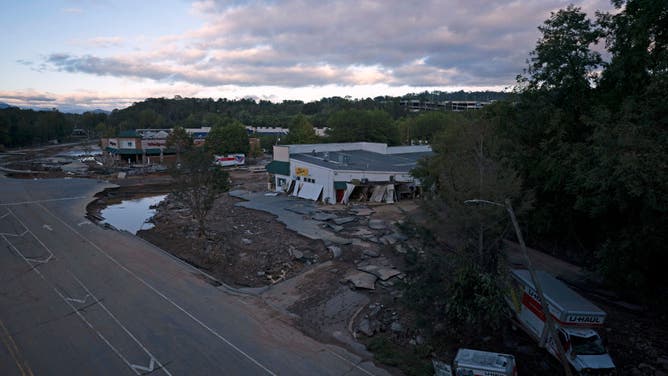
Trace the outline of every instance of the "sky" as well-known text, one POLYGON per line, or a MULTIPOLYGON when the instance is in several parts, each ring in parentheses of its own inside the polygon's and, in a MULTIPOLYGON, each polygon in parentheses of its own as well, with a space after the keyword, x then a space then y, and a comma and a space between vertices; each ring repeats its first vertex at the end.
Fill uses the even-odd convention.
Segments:
POLYGON ((331 1, 279 0, 132 0, 72 0, 22 1, 0 0, 0 42, 4 49, 0 57, 0 101, 17 106, 82 110, 123 108, 149 97, 253 98, 277 102, 294 99, 308 101, 334 96, 361 98, 437 90, 446 91, 507 90, 526 66, 526 59, 540 37, 537 27, 555 11, 573 3, 591 15, 596 11, 612 11, 609 0, 425 0, 331 1))

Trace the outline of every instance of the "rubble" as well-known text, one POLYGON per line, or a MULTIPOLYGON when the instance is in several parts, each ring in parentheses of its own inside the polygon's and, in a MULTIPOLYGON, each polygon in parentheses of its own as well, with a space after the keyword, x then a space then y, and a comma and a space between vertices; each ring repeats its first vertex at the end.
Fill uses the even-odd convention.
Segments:
POLYGON ((402 273, 399 270, 388 268, 383 267, 375 265, 367 265, 356 268, 359 270, 368 273, 372 274, 377 277, 383 281, 386 281, 391 278, 397 276, 402 273))
POLYGON ((325 213, 319 211, 314 213, 311 217, 313 219, 319 221, 328 221, 334 219, 338 218, 337 217, 336 215, 329 213, 325 213))
POLYGON ((371 290, 375 290, 375 283, 377 279, 377 276, 363 271, 353 272, 345 277, 344 280, 345 282, 349 282, 356 288, 371 290))
POLYGON ((387 227, 384 221, 379 219, 370 219, 368 223, 369 228, 376 230, 383 230, 387 227))
POLYGON ((333 221, 336 225, 341 225, 352 222, 357 220, 357 218, 350 216, 351 217, 334 218, 333 221))
POLYGON ((374 320, 370 320, 366 318, 363 318, 357 327, 357 331, 369 337, 373 336, 378 330, 380 325, 379 321, 374 320))
POLYGON ((333 257, 335 259, 340 257, 342 253, 342 251, 340 247, 331 245, 326 248, 331 251, 332 255, 332 259, 333 257))

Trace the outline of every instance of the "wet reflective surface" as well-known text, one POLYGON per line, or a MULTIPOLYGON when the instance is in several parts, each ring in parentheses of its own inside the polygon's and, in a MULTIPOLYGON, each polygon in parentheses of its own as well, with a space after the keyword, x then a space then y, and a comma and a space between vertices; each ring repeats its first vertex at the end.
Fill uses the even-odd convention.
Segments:
POLYGON ((155 213, 155 209, 151 209, 150 207, 159 203, 167 196, 165 195, 159 195, 157 196, 146 197, 138 199, 125 200, 118 204, 111 205, 101 211, 101 215, 104 219, 101 223, 106 223, 120 230, 124 230, 136 234, 138 230, 154 228, 152 223, 147 222, 155 213))

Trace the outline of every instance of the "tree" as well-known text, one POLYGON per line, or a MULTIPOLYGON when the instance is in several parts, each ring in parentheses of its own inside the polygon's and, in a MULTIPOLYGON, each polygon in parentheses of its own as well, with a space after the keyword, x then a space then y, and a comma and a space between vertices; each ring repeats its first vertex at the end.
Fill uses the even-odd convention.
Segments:
POLYGON ((289 127, 289 132, 285 140, 285 144, 306 144, 313 143, 317 141, 317 137, 314 129, 307 117, 302 114, 298 114, 293 120, 289 127))
POLYGON ((200 237, 206 235, 206 218, 208 213, 211 209, 215 200, 219 194, 229 189, 229 177, 227 173, 213 163, 214 160, 212 155, 202 148, 195 148, 184 154, 183 162, 180 167, 176 167, 171 170, 171 174, 174 179, 174 189, 172 193, 174 197, 188 208, 198 224, 198 233, 200 237))
POLYGON ((242 153, 247 154, 250 148, 248 136, 248 133, 243 125, 236 121, 228 125, 221 127, 214 127, 206 138, 206 149, 215 154, 219 154, 242 153))
POLYGON ((506 197, 515 200, 520 207, 525 207, 527 201, 522 194, 520 181, 515 172, 506 165, 500 153, 503 142, 497 131, 497 123, 490 119, 480 118, 451 125, 436 136, 432 145, 435 155, 420 162, 413 175, 420 179, 426 192, 426 198, 423 205, 431 220, 431 229, 444 244, 426 252, 427 256, 416 264, 416 272, 409 274, 409 300, 413 303, 422 302, 421 311, 430 310, 447 321, 447 327, 462 338, 470 338, 486 331, 498 329, 505 320, 504 283, 505 279, 500 254, 501 241, 508 229, 506 213, 502 208, 491 206, 470 206, 465 201, 482 197, 503 201, 506 197), (431 289, 428 297, 419 290, 426 284, 436 283, 431 289))
POLYGON ((542 34, 535 48, 531 53, 530 63, 527 71, 529 78, 520 78, 528 85, 525 89, 552 93, 557 106, 568 106, 574 109, 587 102, 587 95, 596 79, 595 70, 601 66, 602 60, 599 53, 591 50, 590 46, 598 42, 603 35, 601 29, 592 22, 580 8, 571 5, 564 9, 551 13, 551 17, 538 28, 542 34))
POLYGON ((188 150, 192 147, 193 143, 192 137, 186 131, 183 127, 175 127, 169 135, 166 141, 166 147, 174 149, 176 151, 177 159, 177 163, 181 163, 181 155, 184 151, 188 150))
MULTIPOLYGON (((507 151, 515 169, 519 172, 526 187, 534 190, 536 200, 539 204, 531 213, 532 234, 542 236, 552 234, 562 239, 577 239, 578 230, 588 222, 588 218, 575 209, 578 193, 574 166, 591 152, 587 144, 594 130, 589 118, 595 98, 594 84, 596 80, 595 72, 601 65, 601 56, 590 47, 602 37, 602 31, 577 7, 570 6, 552 14, 539 29, 542 35, 531 54, 526 77, 518 76, 517 101, 513 117, 516 124, 504 128, 507 138, 516 141, 507 151)), ((577 256, 581 261, 592 255, 581 246, 582 255, 577 256)))
POLYGON ((400 137, 398 128, 387 112, 379 110, 354 110, 343 110, 332 114, 328 120, 328 126, 330 130, 328 134, 331 141, 336 142, 359 142, 359 141, 387 143, 394 146, 400 142, 400 137))
POLYGON ((452 124, 465 121, 465 119, 461 114, 453 112, 446 113, 439 111, 430 111, 422 113, 415 117, 405 119, 399 122, 399 126, 403 143, 410 144, 417 140, 421 141, 432 142, 435 135, 442 131, 452 124))
POLYGON ((612 0, 613 3, 620 11, 615 14, 599 14, 599 22, 607 32, 606 37, 608 48, 613 57, 603 73, 601 83, 601 91, 611 107, 617 105, 625 99, 641 94, 661 76, 665 80, 668 72, 668 4, 664 1, 637 0, 612 0))

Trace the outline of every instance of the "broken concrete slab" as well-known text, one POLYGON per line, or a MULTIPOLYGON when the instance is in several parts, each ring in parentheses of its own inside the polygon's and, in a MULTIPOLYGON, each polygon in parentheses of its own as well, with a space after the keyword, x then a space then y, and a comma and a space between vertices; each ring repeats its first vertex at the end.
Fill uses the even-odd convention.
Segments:
POLYGON ((340 225, 341 225, 352 222, 358 219, 354 218, 356 217, 349 216, 351 217, 346 217, 334 218, 333 221, 335 224, 340 225))
POLYGON ((378 240, 383 244, 393 245, 398 242, 397 241, 391 234, 389 235, 385 235, 383 236, 378 240))
POLYGON ((330 213, 316 212, 310 217, 313 219, 319 221, 327 221, 338 218, 336 215, 330 213))
POLYGON ((293 207, 289 207, 284 209, 298 214, 305 215, 311 215, 309 214, 313 213, 313 209, 306 207, 297 206, 293 207))
POLYGON ((367 265, 358 267, 358 270, 371 274, 377 277, 383 281, 385 281, 402 273, 399 270, 388 268, 383 267, 375 265, 367 265))
POLYGON ((329 242, 334 243, 340 245, 346 245, 351 244, 353 243, 353 239, 338 237, 340 236, 331 236, 324 240, 326 240, 329 242))
POLYGON ((386 228, 387 227, 384 221, 379 219, 370 219, 368 224, 369 228, 377 230, 382 230, 386 228))
POLYGON ((296 249, 290 249, 289 252, 292 258, 297 260, 305 258, 304 257, 304 253, 296 249))
POLYGON ((363 251, 363 255, 374 258, 379 257, 379 255, 380 255, 378 251, 370 249, 364 249, 363 251))
POLYGON ((369 337, 373 336, 378 330, 380 326, 380 323, 376 320, 370 320, 366 318, 365 318, 360 321, 360 322, 357 328, 357 331, 369 337))
POLYGON ((377 279, 378 279, 376 275, 372 274, 362 271, 357 271, 359 272, 354 272, 348 275, 344 279, 344 281, 352 283, 354 287, 363 289, 374 290, 375 288, 375 283, 377 279))
POLYGON ((351 236, 358 237, 364 237, 362 238, 370 237, 375 235, 375 233, 366 228, 360 227, 356 228, 355 227, 355 231, 351 234, 351 236))
POLYGON ((364 207, 362 208, 355 208, 350 210, 350 212, 357 216, 368 216, 376 212, 374 210, 369 208, 364 207))
POLYGON ((337 233, 343 230, 344 228, 343 226, 335 225, 337 224, 327 223, 327 226, 335 232, 337 233))

